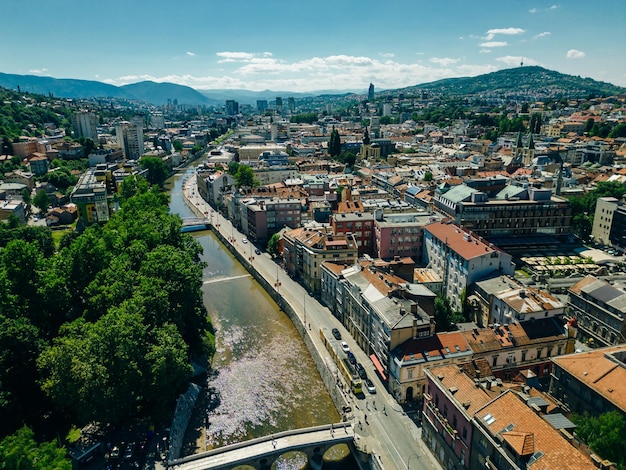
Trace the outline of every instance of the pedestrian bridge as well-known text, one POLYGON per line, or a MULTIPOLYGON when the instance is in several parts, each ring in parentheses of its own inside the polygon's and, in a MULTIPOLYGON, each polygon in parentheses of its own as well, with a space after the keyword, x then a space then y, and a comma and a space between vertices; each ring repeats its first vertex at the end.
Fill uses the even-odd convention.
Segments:
POLYGON ((182 225, 181 232, 192 232, 197 231, 206 230, 210 228, 210 220, 190 217, 182 219, 182 225))
POLYGON ((169 462, 169 468, 179 470, 228 469, 243 465, 257 470, 270 469, 275 461, 282 455, 288 452, 297 451, 306 455, 310 468, 317 469, 321 468, 323 454, 336 444, 344 443, 351 444, 354 439, 354 431, 350 423, 342 423, 338 424, 327 425, 288 431, 216 449, 169 462))

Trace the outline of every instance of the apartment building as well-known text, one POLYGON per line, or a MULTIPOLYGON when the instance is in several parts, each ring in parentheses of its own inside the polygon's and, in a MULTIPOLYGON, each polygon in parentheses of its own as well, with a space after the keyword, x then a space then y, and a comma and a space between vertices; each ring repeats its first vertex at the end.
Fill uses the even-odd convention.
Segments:
POLYGON ((620 284, 613 284, 589 275, 572 286, 568 291, 569 298, 568 303, 568 315, 576 320, 579 330, 579 339, 597 347, 612 346, 626 342, 626 289, 620 284))
POLYGON ((553 317, 513 323, 463 331, 462 334, 473 352, 473 358, 486 360, 495 376, 507 380, 516 376, 523 370, 530 370, 534 376, 539 379, 549 377, 552 365, 551 357, 573 352, 575 347, 575 339, 576 329, 570 324, 566 324, 562 318, 553 317))
POLYGON ((144 148, 143 127, 137 122, 132 123, 127 121, 121 121, 116 127, 116 133, 118 146, 122 149, 125 160, 137 160, 144 154, 144 148))
POLYGON ((549 416, 537 411, 522 394, 513 390, 507 390, 475 411, 472 421, 473 427, 469 468, 482 468, 504 470, 540 469, 569 470, 569 469, 592 470, 596 468, 591 459, 571 443, 571 434, 558 428, 549 421, 549 416))
POLYGON ((443 274, 444 295, 448 298, 453 309, 461 310, 470 286, 477 281, 500 274, 513 276, 515 266, 510 255, 456 224, 441 222, 435 222, 424 226, 424 242, 423 263, 443 274))
POLYGON ((571 206, 566 199, 552 195, 552 189, 539 189, 523 184, 521 186, 513 184, 508 185, 492 197, 480 190, 463 184, 443 192, 439 190, 435 193, 434 202, 435 207, 450 217, 457 223, 479 236, 490 239, 494 243, 504 246, 513 242, 511 238, 523 238, 526 245, 532 242, 533 237, 540 237, 539 241, 548 236, 560 239, 568 235, 571 219, 571 206))
POLYGON ((626 392, 623 387, 626 382, 626 345, 618 345, 552 358, 553 368, 549 391, 552 396, 557 399, 566 410, 580 414, 587 412, 594 416, 611 411, 619 411, 626 421, 626 392))
POLYGON ((247 229, 244 230, 252 241, 262 244, 266 244, 270 237, 284 228, 295 228, 301 225, 302 204, 299 199, 265 198, 255 198, 248 203, 243 205, 246 211, 245 218, 247 222, 247 229))
POLYGON ((517 321, 536 320, 550 317, 559 317, 564 314, 565 304, 546 291, 526 286, 509 276, 498 276, 493 278, 476 282, 471 290, 470 302, 475 309, 477 323, 484 326, 492 324, 509 324, 517 321))
POLYGON ((330 220, 330 225, 336 235, 343 234, 343 235, 352 234, 358 245, 359 258, 365 254, 371 256, 376 256, 376 252, 374 240, 374 217, 372 213, 356 212, 338 212, 331 215, 330 220))
POLYGON ((74 113, 72 117, 72 123, 75 137, 82 137, 91 139, 93 142, 98 143, 98 138, 97 129, 98 117, 95 113, 83 110, 74 113))
POLYGON ((308 291, 320 294, 322 281, 322 265, 324 261, 330 261, 352 265, 358 258, 358 245, 353 235, 335 235, 329 227, 321 227, 316 229, 298 228, 285 232, 282 237, 284 267, 290 276, 299 280, 308 291))
POLYGON ((611 242, 610 238, 613 225, 614 216, 619 206, 619 199, 612 197, 602 197, 597 199, 593 222, 593 225, 591 234, 595 242, 610 246, 611 242))
POLYGON ((406 257, 411 257, 418 264, 422 264, 424 231, 425 226, 440 218, 426 211, 419 211, 400 213, 385 213, 382 211, 376 211, 376 219, 374 225, 374 230, 375 256, 384 259, 394 258, 395 256, 406 257))

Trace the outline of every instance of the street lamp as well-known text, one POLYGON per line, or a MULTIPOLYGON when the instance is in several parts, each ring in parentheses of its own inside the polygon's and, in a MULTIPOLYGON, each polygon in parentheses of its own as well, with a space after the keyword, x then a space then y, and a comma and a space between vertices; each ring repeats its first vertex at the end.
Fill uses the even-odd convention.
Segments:
POLYGON ((274 285, 278 294, 280 293, 279 290, 281 284, 279 280, 279 269, 277 265, 276 281, 274 285))
POLYGON ((305 330, 306 330, 306 292, 303 295, 303 318, 305 330))
POLYGON ((407 470, 409 470, 409 468, 410 462, 412 457, 417 457, 418 460, 420 457, 420 455, 416 453, 415 454, 411 454, 408 459, 407 464, 407 470))

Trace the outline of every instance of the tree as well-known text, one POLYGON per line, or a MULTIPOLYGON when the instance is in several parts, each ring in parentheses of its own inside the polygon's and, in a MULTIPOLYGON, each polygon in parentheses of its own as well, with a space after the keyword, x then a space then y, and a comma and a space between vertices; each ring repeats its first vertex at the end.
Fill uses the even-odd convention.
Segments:
POLYGON ((274 257, 278 256, 279 252, 278 252, 280 236, 278 233, 276 233, 272 235, 267 244, 267 252, 273 257, 274 257))
POLYGON ((433 173, 429 171, 428 171, 424 173, 423 181, 428 182, 432 181, 433 179, 433 173))
POLYGON ((183 150, 183 145, 181 141, 177 139, 175 139, 172 141, 172 145, 177 152, 179 152, 183 150))
POLYGON ((8 470, 19 470, 23 469, 42 470, 54 469, 55 470, 71 470, 72 466, 72 462, 66 458, 66 449, 62 447, 58 447, 55 441, 38 444, 35 440, 34 432, 29 428, 25 426, 12 435, 6 436, 0 443, 0 468, 8 470))
POLYGON ((341 153, 341 144, 339 132, 333 127, 332 132, 331 130, 330 138, 328 146, 328 152, 331 157, 338 157, 341 153))
POLYGON ((237 187, 255 187, 259 186, 259 182, 254 177, 254 173, 251 167, 247 165, 239 165, 238 169, 234 176, 235 181, 237 187))
POLYGON ((436 331, 440 332, 449 330, 451 323, 452 311, 449 300, 445 297, 437 296, 434 303, 435 311, 435 315, 436 331))
POLYGON ((148 170, 147 181, 162 188, 169 174, 169 170, 161 157, 144 156, 139 161, 140 166, 148 170))
POLYGON ((48 208, 50 204, 50 199, 47 193, 44 189, 37 190, 37 192, 33 200, 33 204, 39 209, 42 214, 47 214, 48 208))
POLYGON ((621 466, 626 464, 626 433, 624 430, 624 419, 619 411, 611 411, 601 414, 598 417, 592 416, 587 413, 583 415, 573 414, 571 417, 572 422, 577 425, 576 433, 582 440, 590 446, 592 450, 603 458, 617 463, 621 466))
POLYGON ((626 137, 626 123, 623 122, 619 124, 608 134, 610 138, 620 138, 626 137))
POLYGON ((22 199, 24 203, 28 206, 30 206, 31 202, 31 192, 28 188, 24 188, 21 192, 22 199))
POLYGON ((240 165, 240 163, 236 161, 232 161, 228 163, 228 172, 231 176, 235 176, 237 172, 240 165))

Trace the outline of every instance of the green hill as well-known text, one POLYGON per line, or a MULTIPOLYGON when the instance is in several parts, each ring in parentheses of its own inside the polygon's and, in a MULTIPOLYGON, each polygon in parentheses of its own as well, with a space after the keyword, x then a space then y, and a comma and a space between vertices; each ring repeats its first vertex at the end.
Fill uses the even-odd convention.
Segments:
POLYGON ((428 91, 445 95, 467 95, 486 94, 552 96, 586 97, 591 95, 598 96, 606 96, 626 93, 626 88, 621 87, 587 78, 564 74, 537 66, 526 66, 502 70, 473 77, 450 78, 392 91, 396 93, 402 91, 409 93, 411 92, 428 91))

